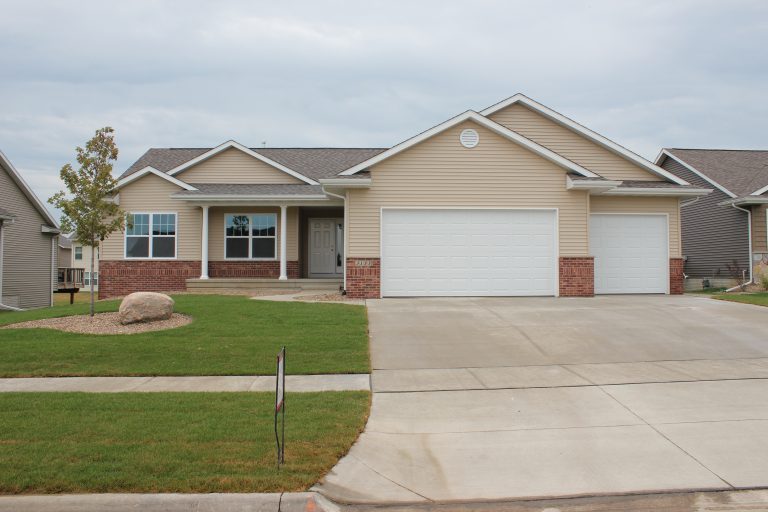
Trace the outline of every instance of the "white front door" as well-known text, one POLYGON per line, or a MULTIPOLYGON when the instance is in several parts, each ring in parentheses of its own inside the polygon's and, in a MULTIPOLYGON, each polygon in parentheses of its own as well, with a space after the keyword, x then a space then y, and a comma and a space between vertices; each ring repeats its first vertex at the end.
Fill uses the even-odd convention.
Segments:
POLYGON ((381 258, 381 291, 384 296, 550 296, 557 294, 557 278, 556 213, 552 210, 482 209, 384 209, 382 219, 381 258))
POLYGON ((310 219, 310 264, 309 269, 310 275, 332 275, 336 273, 336 219, 310 219))
POLYGON ((590 214, 589 241, 590 252, 594 256, 595 294, 627 294, 668 293, 668 276, 669 260, 667 216, 660 214, 590 214))

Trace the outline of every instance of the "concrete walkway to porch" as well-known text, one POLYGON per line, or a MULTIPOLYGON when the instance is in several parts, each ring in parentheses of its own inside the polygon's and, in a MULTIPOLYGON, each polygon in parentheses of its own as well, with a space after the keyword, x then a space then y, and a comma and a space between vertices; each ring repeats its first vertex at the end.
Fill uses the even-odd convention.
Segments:
MULTIPOLYGON (((142 377, 100 377, 4 378, 0 379, 0 392, 89 392, 104 393, 127 392, 266 392, 275 390, 275 376, 144 376, 142 377)), ((366 374, 330 374, 326 375, 286 375, 286 390, 290 392, 306 392, 370 390, 370 376, 366 374)))

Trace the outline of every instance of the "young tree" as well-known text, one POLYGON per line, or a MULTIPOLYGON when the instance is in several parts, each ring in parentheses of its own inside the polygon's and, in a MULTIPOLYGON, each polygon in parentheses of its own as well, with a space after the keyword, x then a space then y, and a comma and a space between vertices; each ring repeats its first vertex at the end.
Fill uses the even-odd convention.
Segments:
POLYGON ((114 138, 114 130, 108 126, 96 131, 95 136, 85 144, 85 148, 76 147, 79 169, 75 170, 70 164, 63 165, 59 175, 66 187, 66 191, 61 191, 52 196, 48 201, 62 212, 61 224, 62 232, 71 232, 78 243, 91 248, 90 315, 94 316, 94 282, 93 277, 95 252, 101 242, 111 233, 123 227, 125 216, 122 210, 110 198, 117 184, 111 173, 118 151, 114 138))

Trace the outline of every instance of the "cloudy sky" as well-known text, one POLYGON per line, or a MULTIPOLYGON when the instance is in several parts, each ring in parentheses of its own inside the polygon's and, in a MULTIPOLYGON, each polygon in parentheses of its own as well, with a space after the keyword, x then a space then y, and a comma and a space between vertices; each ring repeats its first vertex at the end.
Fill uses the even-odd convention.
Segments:
POLYGON ((517 92, 524 93, 652 160, 661 147, 768 148, 768 3, 764 0, 560 1, 423 0, 349 1, 116 1, 0 0, 0 147, 44 200, 59 188, 58 171, 99 126, 114 126, 121 154, 115 171, 122 172, 149 147, 210 147, 232 138, 246 145, 369 147, 389 146, 467 109, 480 109, 517 92))

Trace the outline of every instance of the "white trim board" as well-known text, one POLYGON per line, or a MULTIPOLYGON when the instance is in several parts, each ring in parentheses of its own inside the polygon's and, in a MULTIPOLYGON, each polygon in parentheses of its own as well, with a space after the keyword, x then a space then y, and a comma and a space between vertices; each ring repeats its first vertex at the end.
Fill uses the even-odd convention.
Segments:
POLYGON ((232 148, 237 149, 250 156, 306 183, 312 185, 318 185, 319 183, 295 171, 244 146, 233 140, 229 140, 199 156, 180 165, 168 171, 169 175, 173 176, 226 150, 232 148))
POLYGON ((670 158, 709 183, 730 197, 735 198, 737 196, 725 187, 685 162, 683 160, 671 153, 666 149, 662 149, 655 160, 656 164, 659 165, 663 158, 670 158))
POLYGON ((158 170, 150 166, 148 166, 118 181, 117 184, 116 190, 121 188, 139 179, 147 174, 152 174, 172 183, 188 191, 196 191, 198 189, 180 180, 158 170))
POLYGON ((560 125, 569 129, 583 136, 599 145, 656 175, 681 185, 689 185, 686 181, 652 163, 620 145, 574 121, 522 94, 518 93, 481 111, 481 115, 488 116, 514 104, 520 104, 538 113, 560 125))
MULTIPOLYGON (((340 173, 341 176, 350 176, 382 161, 390 158, 415 145, 428 139, 450 128, 466 121, 471 121, 502 136, 519 145, 533 152, 568 171, 574 172, 583 176, 596 178, 600 176, 529 139, 487 118, 472 110, 468 110, 407 140, 402 142, 383 152, 340 173)), ((466 151, 473 151, 469 147, 466 151)))

